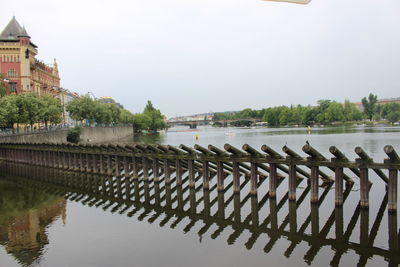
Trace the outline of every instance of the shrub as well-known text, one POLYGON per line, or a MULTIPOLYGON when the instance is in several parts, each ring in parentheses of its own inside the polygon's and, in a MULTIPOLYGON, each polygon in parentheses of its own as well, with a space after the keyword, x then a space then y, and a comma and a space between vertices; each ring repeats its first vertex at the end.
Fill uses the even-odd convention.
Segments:
POLYGON ((67 134, 67 141, 75 144, 79 142, 80 140, 80 136, 82 132, 82 126, 76 126, 73 128, 69 129, 68 133, 67 134))

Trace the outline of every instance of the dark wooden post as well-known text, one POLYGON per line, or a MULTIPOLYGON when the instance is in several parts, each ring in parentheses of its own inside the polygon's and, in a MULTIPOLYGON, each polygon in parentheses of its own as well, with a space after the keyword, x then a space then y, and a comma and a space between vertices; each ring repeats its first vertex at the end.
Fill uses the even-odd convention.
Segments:
POLYGON ((389 173, 388 192, 388 208, 389 212, 396 212, 397 208, 397 198, 398 178, 398 171, 395 169, 389 169, 389 173))
POLYGON ((277 179, 277 164, 272 163, 271 165, 270 163, 270 168, 269 185, 269 194, 270 198, 274 198, 276 197, 277 179))
POLYGON ((99 172, 102 174, 104 174, 104 156, 105 155, 101 154, 99 156, 99 172))
POLYGON ((335 170, 335 205, 339 206, 343 205, 343 168, 341 167, 336 167, 335 170))
POLYGON ((97 161, 97 156, 96 154, 92 154, 92 162, 91 171, 92 173, 96 173, 98 172, 97 161))
POLYGON ((250 194, 252 195, 256 195, 257 193, 258 174, 257 164, 253 162, 251 162, 251 177, 250 194))
POLYGON ((159 162, 157 158, 153 158, 153 172, 154 182, 159 182, 159 162))
POLYGON ((190 160, 192 159, 188 160, 188 164, 189 180, 189 186, 190 188, 194 188, 195 186, 195 177, 194 164, 194 160, 190 160))
POLYGON ((240 192, 240 178, 239 163, 235 161, 233 163, 233 190, 235 194, 236 194, 240 192))
POLYGON ((290 164, 289 167, 289 189, 288 196, 289 200, 296 200, 296 165, 292 164, 290 164))
POLYGON ((107 169, 107 174, 110 175, 112 174, 112 161, 111 157, 112 157, 111 155, 107 155, 107 167, 106 165, 107 169))
POLYGON ((311 206, 311 232, 312 236, 317 236, 319 233, 319 207, 317 203, 312 203, 311 206))
MULTIPOLYGON (((397 206, 398 182, 398 170, 394 168, 389 168, 388 194, 388 207, 389 213, 398 211, 397 210, 397 206)), ((399 163, 400 159, 398 155, 391 144, 384 147, 385 154, 386 153, 387 154, 389 158, 384 160, 384 162, 388 164, 399 163)))
POLYGON ((203 215, 205 218, 209 217, 211 212, 210 211, 210 191, 206 189, 204 189, 203 192, 204 207, 203 211, 203 215))
POLYGON ((277 216, 278 211, 277 207, 276 198, 272 198, 268 201, 270 202, 269 204, 271 220, 271 229, 275 231, 278 229, 278 214, 277 216))
POLYGON ((368 168, 363 168, 365 167, 361 168, 360 169, 360 206, 363 208, 369 207, 369 187, 368 172, 368 168))
POLYGON ((181 185, 177 185, 176 190, 177 188, 177 203, 178 201, 177 208, 179 210, 183 210, 184 203, 183 202, 183 196, 182 187, 181 185))
POLYGON ((148 181, 149 176, 148 171, 148 161, 146 157, 142 157, 142 161, 143 175, 143 179, 144 181, 148 181))
MULTIPOLYGON (((393 253, 398 253, 399 251, 399 238, 398 240, 399 235, 397 225, 397 214, 395 213, 389 213, 388 216, 389 244, 389 250, 393 253)), ((396 266, 396 264, 392 263, 394 264, 388 265, 391 266, 396 266)))
POLYGON ((83 172, 84 170, 84 154, 81 153, 79 154, 80 158, 80 171, 83 172))
POLYGON ((336 240, 340 242, 343 238, 344 229, 343 226, 343 206, 340 205, 335 207, 335 232, 336 240))
POLYGON ((318 166, 311 166, 311 174, 310 178, 311 192, 311 197, 310 199, 312 203, 314 203, 318 202, 319 197, 318 186, 318 176, 319 170, 318 166))
POLYGON ((189 197, 190 201, 190 213, 192 214, 196 214, 196 192, 193 186, 191 189, 190 187, 190 192, 188 193, 190 193, 189 197))
POLYGON ((129 161, 127 156, 124 156, 123 159, 123 165, 125 177, 128 178, 130 177, 130 174, 129 161))
POLYGON ((297 208, 296 201, 289 201, 289 229, 290 233, 296 233, 297 231, 297 208))
POLYGON ((217 161, 217 190, 220 191, 224 191, 224 177, 223 166, 223 162, 219 161, 217 161))
POLYGON ((367 246, 369 238, 369 209, 362 209, 360 215, 360 244, 363 246, 367 246))
POLYGON ((203 188, 207 190, 209 189, 209 183, 210 177, 209 179, 210 174, 209 169, 209 162, 204 160, 202 163, 203 167, 203 188))
POLYGON ((176 161, 176 181, 177 185, 182 185, 182 164, 180 160, 178 158, 176 161))
POLYGON ((251 210, 252 222, 252 226, 258 226, 259 224, 259 220, 258 205, 258 201, 257 192, 256 194, 251 196, 251 210))
POLYGON ((132 178, 135 180, 139 179, 138 178, 139 169, 138 166, 138 159, 136 157, 132 157, 132 173, 133 171, 132 178))
POLYGON ((220 219, 225 219, 225 203, 224 192, 220 191, 222 192, 218 192, 217 198, 218 204, 217 217, 220 219))
MULTIPOLYGON (((117 155, 114 156, 115 160, 115 164, 114 162, 115 168, 115 177, 117 177, 117 179, 120 175, 120 163, 119 156, 117 155)), ((117 180, 119 180, 118 178, 117 180)))
POLYGON ((169 165, 169 161, 168 159, 164 159, 163 161, 164 165, 164 171, 165 183, 167 184, 171 183, 171 169, 169 165))
POLYGON ((240 194, 240 190, 238 193, 234 195, 234 222, 237 223, 241 223, 241 211, 240 194))

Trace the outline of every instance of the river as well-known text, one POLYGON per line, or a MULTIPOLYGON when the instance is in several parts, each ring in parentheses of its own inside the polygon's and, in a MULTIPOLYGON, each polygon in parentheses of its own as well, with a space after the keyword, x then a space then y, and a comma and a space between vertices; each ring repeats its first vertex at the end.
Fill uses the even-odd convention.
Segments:
MULTIPOLYGON (((347 197, 342 208, 334 208, 334 187, 320 187, 320 203, 311 206, 306 180, 298 185, 298 201, 289 203, 285 197, 287 186, 285 181, 278 187, 276 200, 265 197, 269 185, 262 186, 257 197, 250 197, 246 192, 247 184, 239 197, 233 194, 231 189, 221 194, 214 191, 206 193, 201 190, 184 190, 168 186, 141 183, 134 186, 140 190, 135 201, 124 201, 117 198, 103 198, 90 192, 61 187, 55 182, 58 176, 69 177, 77 174, 65 174, 60 171, 0 162, 0 267, 27 266, 108 266, 333 266, 396 266, 400 261, 397 215, 389 215, 386 208, 387 200, 384 183, 371 172, 370 208, 364 211, 358 207, 359 195, 358 179, 352 187, 347 186, 347 197)), ((352 160, 356 158, 354 147, 361 146, 377 163, 386 158, 382 148, 388 144, 393 145, 400 153, 400 127, 374 126, 348 126, 344 127, 294 128, 263 128, 247 129, 200 127, 195 131, 177 127, 161 135, 137 136, 125 143, 140 142, 192 146, 196 143, 205 146, 212 144, 221 148, 226 142, 239 148, 246 143, 258 149, 265 143, 278 151, 285 145, 304 156, 301 149, 307 141, 328 158, 332 157, 327 149, 334 144, 352 160)))

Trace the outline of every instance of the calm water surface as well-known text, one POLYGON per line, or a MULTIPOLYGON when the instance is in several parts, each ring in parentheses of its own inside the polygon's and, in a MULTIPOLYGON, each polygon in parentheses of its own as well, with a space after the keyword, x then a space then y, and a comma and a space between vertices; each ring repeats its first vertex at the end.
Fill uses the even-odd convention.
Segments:
MULTIPOLYGON (((171 185, 138 182, 132 185, 134 194, 130 200, 117 196, 109 197, 59 185, 59 179, 80 179, 91 181, 91 176, 29 166, 0 163, 0 266, 214 266, 396 266, 400 261, 397 215, 389 215, 386 209, 387 201, 383 183, 371 173, 370 179, 373 183, 370 193, 370 209, 361 211, 358 207, 359 194, 358 183, 345 189, 347 197, 343 207, 335 209, 333 187, 320 187, 320 204, 310 205, 307 182, 303 181, 297 189, 297 202, 287 202, 287 185, 285 180, 278 188, 276 201, 265 197, 268 187, 267 181, 261 186, 257 197, 250 197, 248 184, 244 185, 241 195, 234 195, 231 188, 224 193, 218 193, 214 190, 202 192, 201 179, 196 182, 196 189, 171 185)), ((197 132, 181 132, 187 128, 176 128, 162 135, 136 137, 134 142, 157 143, 175 145, 184 144, 192 146, 196 143, 205 146, 213 144, 221 148, 226 142, 239 147, 246 143, 258 149, 264 143, 279 151, 286 144, 301 155, 301 148, 307 140, 327 157, 331 157, 328 150, 329 146, 336 145, 351 159, 355 158, 354 148, 361 145, 377 162, 384 159, 383 146, 390 143, 400 152, 400 127, 364 127, 314 128, 310 133, 305 128, 251 129, 229 129, 199 128, 197 132)), ((213 180, 211 188, 216 184, 213 180)))

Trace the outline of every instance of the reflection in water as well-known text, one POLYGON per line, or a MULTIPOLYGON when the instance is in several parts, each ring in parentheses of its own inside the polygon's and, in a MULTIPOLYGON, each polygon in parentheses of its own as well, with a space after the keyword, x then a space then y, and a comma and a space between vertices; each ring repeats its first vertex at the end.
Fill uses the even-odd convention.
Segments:
MULTIPOLYGON (((371 259, 378 257, 387 261, 389 266, 396 266, 400 263, 397 215, 386 213, 387 195, 382 196, 377 210, 361 209, 359 205, 351 206, 355 208, 350 214, 350 218, 345 220, 344 207, 323 206, 332 191, 330 185, 321 189, 319 201, 311 205, 309 201, 310 186, 307 184, 297 200, 289 201, 287 192, 270 199, 268 193, 256 195, 244 194, 242 189, 240 194, 233 194, 230 182, 224 192, 217 192, 216 177, 210 177, 210 190, 204 190, 202 186, 200 176, 196 176, 195 187, 190 187, 187 172, 183 177, 182 185, 177 185, 175 177, 167 184, 160 173, 160 182, 154 182, 149 174, 149 181, 127 177, 114 177, 63 171, 23 165, 1 163, 0 168, 6 175, 1 179, 0 188, 2 209, 6 209, 1 215, 1 244, 20 261, 22 266, 27 266, 40 257, 44 245, 48 242, 44 230, 47 225, 65 212, 65 201, 49 194, 50 193, 87 206, 101 208, 112 213, 123 214, 129 217, 136 216, 138 220, 176 228, 180 225, 184 233, 195 231, 200 243, 206 235, 213 239, 226 238, 227 244, 232 245, 246 232, 250 234, 244 245, 247 250, 256 248, 255 244, 263 237, 268 236, 262 247, 265 253, 269 253, 282 237, 290 242, 282 252, 286 258, 299 256, 294 251, 296 247, 307 245, 301 259, 308 264, 313 265, 316 257, 323 248, 332 250, 330 262, 331 266, 349 266, 343 255, 355 254, 357 258, 358 266, 366 266, 371 259), (375 244, 376 237, 389 234, 389 239, 385 246, 375 244), (21 204, 22 195, 31 194, 36 191, 36 197, 29 197, 31 205, 21 204), (18 197, 3 195, 3 191, 9 191, 9 188, 14 188, 13 192, 19 191, 18 197), (21 256, 23 251, 30 251, 29 260, 21 256), (387 216, 388 225, 382 225, 382 219, 387 216), (20 208, 7 210, 6 206, 15 207, 14 202, 20 208), (195 224, 201 222, 201 228, 194 228, 195 224), (22 222, 23 227, 17 227, 16 222, 22 222), (44 190, 49 193, 41 193, 36 190, 44 190)), ((344 194, 344 203, 353 194, 351 185, 347 185, 344 194)), ((241 188, 248 186, 248 179, 241 181, 241 188)), ((260 181, 259 188, 265 185, 260 181)), ((285 183, 280 181, 278 187, 285 183)))
POLYGON ((0 245, 4 246, 7 252, 13 256, 21 266, 30 266, 34 263, 39 262, 41 257, 44 252, 44 247, 49 243, 46 230, 49 225, 60 217, 65 221, 66 201, 64 198, 41 192, 40 190, 35 190, 31 188, 19 186, 14 183, 10 183, 0 179, 0 245))

